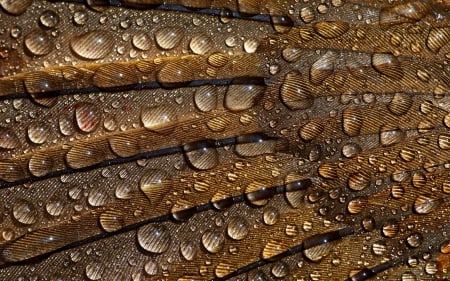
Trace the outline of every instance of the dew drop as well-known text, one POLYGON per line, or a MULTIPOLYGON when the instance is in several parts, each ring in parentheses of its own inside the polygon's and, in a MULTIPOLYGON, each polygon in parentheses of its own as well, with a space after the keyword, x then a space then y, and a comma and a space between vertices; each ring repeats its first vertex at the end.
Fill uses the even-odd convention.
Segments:
POLYGON ((52 198, 46 203, 45 208, 48 214, 52 216, 60 216, 64 210, 64 203, 60 200, 56 198, 52 198))
POLYGON ((12 212, 13 216, 18 222, 26 225, 30 225, 35 223, 38 219, 39 214, 37 209, 34 205, 34 204, 26 200, 18 200, 13 204, 12 208, 12 212))
POLYGON ((214 253, 218 253, 223 248, 225 240, 225 238, 223 234, 219 232, 210 230, 206 230, 208 231, 204 232, 201 238, 202 242, 202 244, 207 251, 214 254, 214 253))
POLYGON ((145 51, 149 50, 152 46, 152 43, 151 38, 149 34, 145 32, 137 32, 132 38, 132 43, 134 47, 140 50, 145 51))
POLYGON ((25 36, 24 41, 25 46, 26 48, 32 55, 41 56, 49 54, 54 48, 55 46, 53 40, 45 31, 41 30, 35 30, 25 36))
POLYGON ((292 72, 287 74, 284 78, 283 84, 280 87, 280 97, 283 102, 289 109, 294 110, 305 109, 310 108, 313 104, 314 100, 307 85, 307 83, 299 73, 292 72))
POLYGON ((19 144, 20 143, 18 138, 14 131, 12 129, 8 128, 1 128, 0 126, 0 148, 7 149, 12 149, 16 148, 19 144))
POLYGON ((93 131, 97 128, 100 123, 101 119, 101 115, 100 111, 96 105, 89 103, 80 103, 75 105, 75 117, 78 128, 82 131, 87 133, 93 131))
POLYGON ((31 158, 29 161, 28 166, 30 173, 35 176, 40 177, 44 176, 51 172, 53 170, 54 166, 54 159, 49 155, 45 153, 35 153, 31 158))
POLYGON ((163 253, 168 250, 171 244, 171 236, 169 230, 163 225, 146 225, 138 229, 137 235, 137 239, 140 246, 145 250, 151 253, 159 254, 163 253))
POLYGON ((113 232, 118 230, 124 227, 125 223, 121 213, 117 210, 109 210, 107 211, 102 213, 99 218, 99 222, 102 228, 107 232, 113 232))
POLYGON ((416 198, 413 205, 413 209, 416 213, 421 214, 427 214, 433 211, 436 207, 440 205, 440 201, 429 196, 421 194, 416 198))
POLYGON ((275 207, 266 207, 263 213, 263 220, 264 224, 269 225, 273 225, 277 223, 280 218, 280 215, 278 211, 275 207))
POLYGON ((109 200, 109 197, 107 191, 102 187, 96 187, 92 189, 91 189, 88 195, 88 202, 91 206, 96 207, 102 206, 106 204, 109 200))
POLYGON ((94 262, 96 263, 91 263, 86 266, 85 271, 86 277, 90 280, 94 280, 92 281, 99 280, 100 280, 106 269, 104 265, 102 263, 94 262))
POLYGON ((218 95, 216 86, 208 85, 203 87, 199 87, 196 91, 194 95, 194 101, 195 105, 199 110, 204 112, 208 112, 216 108, 217 106, 218 99, 217 95, 218 95))
POLYGON ((225 100, 224 103, 225 107, 231 111, 236 112, 242 111, 253 107, 262 95, 266 89, 266 86, 262 85, 255 84, 249 83, 244 84, 234 84, 229 86, 225 96, 225 100))
POLYGON ((70 47, 74 53, 82 58, 91 60, 95 60, 104 58, 112 53, 114 45, 114 39, 108 31, 99 31, 92 31, 73 37, 70 41, 70 47))
POLYGON ((44 123, 33 123, 27 127, 27 133, 28 137, 33 143, 37 144, 41 144, 45 143, 50 133, 50 129, 49 126, 44 123))
POLYGON ((168 50, 172 49, 179 45, 180 41, 181 42, 185 35, 185 33, 183 29, 179 27, 165 27, 163 28, 158 30, 155 34, 155 39, 158 46, 163 49, 168 50))
POLYGON ((158 264, 152 260, 148 260, 144 265, 144 267, 145 273, 149 275, 150 276, 155 276, 158 272, 158 264))
POLYGON ((177 118, 176 108, 171 106, 157 106, 155 107, 146 107, 142 109, 140 119, 141 117, 141 121, 146 129, 157 132, 163 134, 169 134, 173 132, 178 123, 177 118))
POLYGON ((40 24, 46 28, 54 28, 59 24, 60 20, 59 15, 55 12, 51 10, 47 10, 43 12, 42 13, 39 18, 40 22, 40 24))
POLYGON ((189 46, 193 53, 198 54, 205 54, 211 51, 214 45, 214 44, 210 37, 204 34, 199 34, 201 35, 194 36, 191 40, 189 44, 189 46))
POLYGON ((102 145, 94 143, 76 143, 68 152, 66 155, 66 162, 71 168, 78 169, 94 165, 99 163, 106 159, 106 154, 107 148, 102 145))
POLYGON ((193 261, 197 253, 197 248, 196 244, 191 241, 185 241, 183 240, 180 245, 180 252, 184 259, 188 260, 186 261, 193 261))
POLYGON ((211 169, 218 165, 219 161, 219 154, 215 146, 215 141, 209 140, 202 141, 191 143, 184 145, 183 148, 187 161, 195 168, 201 170, 206 170, 211 169))
POLYGON ((286 277, 289 273, 289 265, 283 262, 277 262, 272 266, 271 271, 271 273, 277 278, 282 278, 286 277))
POLYGON ((1 7, 6 11, 11 14, 16 16, 21 14, 24 13, 33 2, 33 0, 23 0, 19 1, 15 0, 6 0, 1 2, 0 3, 1 7))
POLYGON ((246 218, 242 216, 238 216, 234 217, 231 217, 227 227, 227 233, 229 237, 235 240, 240 240, 244 239, 247 235, 250 229, 250 224, 246 218))

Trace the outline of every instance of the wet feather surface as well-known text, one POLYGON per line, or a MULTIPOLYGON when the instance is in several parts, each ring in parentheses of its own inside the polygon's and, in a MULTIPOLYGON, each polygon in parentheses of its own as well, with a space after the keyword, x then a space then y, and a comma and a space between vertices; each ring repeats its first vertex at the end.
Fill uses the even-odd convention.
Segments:
POLYGON ((446 1, 376 1, 362 0, 298 1, 133 0, 113 1, 5 1, 0 1, 0 261, 0 280, 265 280, 449 280, 450 261, 450 3, 446 1))

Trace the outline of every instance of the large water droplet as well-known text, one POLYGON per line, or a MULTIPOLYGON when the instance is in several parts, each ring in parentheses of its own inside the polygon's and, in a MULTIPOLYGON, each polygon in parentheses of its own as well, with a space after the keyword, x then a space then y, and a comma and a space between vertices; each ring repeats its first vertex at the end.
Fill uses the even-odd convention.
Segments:
POLYGON ((79 129, 84 132, 92 132, 97 128, 100 123, 101 119, 101 115, 100 111, 96 105, 89 103, 80 103, 75 105, 75 118, 79 129))
POLYGON ((14 219, 23 224, 28 225, 34 224, 38 220, 39 214, 37 209, 34 205, 34 204, 26 200, 18 200, 13 204, 12 208, 12 212, 14 219))
POLYGON ((86 277, 90 280, 94 281, 96 280, 100 280, 106 269, 104 265, 102 263, 94 262, 95 263, 91 263, 86 266, 85 271, 86 277))
POLYGON ((194 102, 197 108, 202 111, 204 112, 208 112, 216 108, 217 106, 217 99, 218 101, 217 93, 217 89, 216 87, 211 85, 206 85, 208 86, 201 87, 197 89, 194 95, 194 102))
POLYGON ((179 45, 179 44, 184 37, 185 33, 183 29, 179 27, 165 27, 163 28, 158 30, 155 34, 155 38, 156 42, 160 48, 167 50, 172 49, 179 45))
POLYGON ((202 236, 202 244, 207 251, 211 253, 217 253, 222 249, 224 245, 225 239, 224 235, 220 232, 209 230, 207 230, 202 236))
POLYGON ((169 106, 158 106, 156 107, 146 107, 142 109, 141 114, 141 122, 143 123, 144 127, 150 130, 163 134, 171 134, 177 125, 177 117, 176 108, 169 106))
POLYGON ((219 155, 215 146, 214 141, 210 140, 206 140, 204 141, 196 142, 185 145, 183 148, 186 158, 191 165, 197 169, 202 170, 212 169, 214 167, 219 164, 219 155))
POLYGON ((242 216, 237 216, 235 217, 231 217, 227 227, 227 233, 230 238, 237 240, 241 240, 245 238, 248 233, 250 229, 250 224, 246 218, 242 216))
POLYGON ((191 40, 189 46, 193 53, 198 54, 205 54, 212 50, 214 46, 214 44, 210 37, 204 34, 199 34, 201 35, 194 36, 191 40))
POLYGON ((50 131, 50 129, 48 125, 44 123, 33 123, 28 126, 27 133, 28 137, 33 143, 37 144, 41 144, 45 143, 49 135, 50 131))
POLYGON ((74 53, 82 58, 91 60, 95 60, 104 58, 112 53, 114 45, 114 39, 108 31, 101 31, 91 31, 78 36, 73 37, 70 41, 71 48, 74 53))
POLYGON ((55 46, 53 40, 45 31, 41 30, 35 30, 25 36, 24 41, 25 46, 26 48, 32 55, 41 56, 49 54, 54 48, 55 46))
POLYGON ((54 160, 51 155, 50 155, 46 153, 35 153, 31 158, 29 161, 28 166, 30 173, 38 177, 44 176, 51 172, 53 170, 54 164, 54 160))
POLYGON ((107 232, 113 232, 118 230, 124 227, 125 223, 121 213, 117 210, 108 210, 100 215, 99 222, 102 228, 107 232))
POLYGON ((9 128, 1 128, 0 126, 0 148, 7 149, 12 149, 16 148, 19 144, 20 143, 18 138, 13 130, 9 128))
POLYGON ((245 84, 238 84, 230 85, 226 93, 225 98, 224 104, 226 108, 232 111, 236 112, 245 110, 250 108, 254 106, 258 100, 258 98, 262 96, 267 86, 249 83, 245 84))
POLYGON ((151 253, 159 254, 165 252, 170 247, 171 243, 171 238, 169 230, 163 225, 145 225, 138 230, 137 235, 137 239, 140 246, 145 250, 151 253))

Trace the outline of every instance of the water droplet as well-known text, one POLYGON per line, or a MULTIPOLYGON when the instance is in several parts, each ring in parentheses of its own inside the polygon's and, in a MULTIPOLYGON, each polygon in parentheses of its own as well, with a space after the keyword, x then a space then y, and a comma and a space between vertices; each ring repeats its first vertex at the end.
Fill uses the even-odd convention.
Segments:
POLYGON ((109 149, 102 144, 92 143, 76 143, 68 152, 66 155, 66 162, 71 168, 78 169, 94 165, 99 163, 106 159, 106 153, 109 149))
POLYGON ((202 141, 191 143, 184 145, 183 148, 186 158, 191 165, 195 168, 201 170, 206 170, 211 169, 218 165, 219 161, 219 155, 213 140, 206 140, 202 141))
POLYGON ((124 86, 133 85, 138 84, 139 80, 136 73, 135 67, 131 65, 116 63, 112 63, 110 64, 103 65, 96 69, 93 79, 93 84, 100 88, 110 88, 124 86))
POLYGON ((31 158, 29 161, 28 166, 30 173, 35 176, 40 177, 44 176, 51 172, 53 170, 54 166, 54 161, 50 154, 44 153, 35 153, 31 158))
POLYGON ((100 280, 106 269, 104 265, 102 263, 94 262, 96 263, 91 263, 86 266, 85 271, 86 277, 90 280, 100 280))
POLYGON ((404 73, 399 61, 394 55, 387 53, 376 53, 372 55, 372 64, 375 69, 381 73, 393 79, 394 80, 399 80, 403 78, 404 73))
POLYGON ((256 39, 250 38, 251 39, 247 39, 244 43, 244 50, 248 53, 255 53, 258 47, 259 47, 259 43, 256 39))
POLYGON ((271 153, 275 153, 279 147, 278 146, 278 139, 274 138, 270 138, 264 135, 260 134, 254 134, 250 135, 242 135, 236 138, 237 143, 235 147, 235 152, 240 156, 247 157, 251 157, 271 153))
POLYGON ((305 7, 300 10, 300 18, 301 18, 303 22, 308 23, 312 22, 315 18, 315 15, 311 7, 305 7))
POLYGON ((324 38, 331 39, 341 36, 346 33, 349 29, 350 27, 349 23, 340 21, 323 21, 317 23, 313 26, 315 31, 324 38))
POLYGON ((202 240, 202 244, 207 251, 214 254, 214 253, 218 253, 222 249, 224 245, 225 239, 224 235, 220 232, 209 230, 207 230, 207 231, 203 233, 201 240, 202 240))
POLYGON ((189 46, 193 53, 198 54, 205 54, 211 51, 214 46, 214 44, 210 37, 204 34, 199 34, 201 35, 194 36, 191 40, 189 46))
POLYGON ((151 260, 148 260, 144 265, 144 269, 146 273, 150 276, 155 276, 158 272, 158 264, 155 262, 151 260))
POLYGON ((34 205, 34 204, 26 200, 18 200, 13 204, 12 208, 12 212, 13 216, 18 222, 26 225, 30 225, 36 223, 38 219, 39 214, 37 209, 34 205))
POLYGON ((348 187, 353 190, 355 191, 359 191, 364 189, 369 186, 370 182, 370 176, 367 174, 363 172, 359 172, 352 174, 349 176, 348 183, 348 187))
POLYGON ((99 218, 99 222, 102 228, 107 232, 113 232, 118 230, 124 227, 125 223, 121 213, 117 210, 109 210, 107 211, 102 213, 99 218))
POLYGON ((130 138, 129 136, 124 136, 116 135, 118 136, 113 136, 109 139, 109 143, 112 151, 117 155, 121 157, 130 157, 139 153, 140 150, 138 141, 134 138, 130 138))
POLYGON ((185 33, 183 29, 179 27, 166 27, 159 29, 155 34, 155 38, 156 42, 160 48, 167 50, 169 50, 174 48, 179 45, 180 41, 181 42, 185 35, 185 33))
POLYGON ((96 105, 89 103, 79 103, 75 105, 75 118, 79 129, 84 132, 92 132, 97 128, 100 123, 101 119, 101 115, 100 111, 96 105))
POLYGON ((397 127, 390 125, 385 125, 380 128, 380 141, 381 145, 386 146, 391 146, 400 142, 404 139, 405 135, 403 131, 397 127))
POLYGON ((304 250, 303 253, 305 256, 309 261, 318 262, 328 255, 334 247, 336 243, 330 242, 326 242, 328 243, 321 244, 304 250))
POLYGON ((4 10, 13 15, 19 15, 25 12, 28 8, 33 2, 33 0, 24 0, 20 1, 12 0, 5 0, 0 3, 1 6, 4 10))
POLYGON ((218 99, 217 95, 218 95, 216 86, 208 85, 207 86, 199 87, 196 91, 194 95, 194 102, 196 106, 199 110, 204 112, 208 112, 216 108, 218 99))
POLYGON ((247 235, 250 229, 250 225, 246 218, 242 216, 238 216, 230 218, 227 228, 227 233, 229 237, 236 240, 240 240, 244 239, 247 235))
POLYGON ((390 238, 394 237, 398 234, 400 226, 399 226, 398 222, 397 222, 393 220, 389 220, 385 222, 382 227, 382 234, 386 237, 390 238))
POLYGON ((114 45, 114 39, 108 31, 91 31, 74 37, 70 40, 70 44, 71 48, 74 53, 82 58, 91 60, 95 60, 104 58, 112 53, 114 45))
POLYGON ((415 275, 411 272, 406 272, 401 275, 401 281, 416 281, 417 279, 415 275))
POLYGON ((277 262, 272 266, 271 271, 271 273, 277 278, 281 278, 286 277, 289 273, 289 265, 283 262, 277 262))
MULTIPOLYGON (((250 82, 251 83, 239 84, 234 84, 229 86, 225 96, 225 100, 224 103, 225 107, 231 111, 236 112, 242 111, 250 108, 254 106, 258 100, 263 94, 266 89, 265 85, 254 84, 250 82)), ((240 81, 233 81, 237 83, 240 81)))
POLYGON ((83 25, 87 22, 88 18, 88 13, 85 11, 76 11, 73 16, 73 20, 76 25, 83 25))
POLYGON ((324 80, 328 77, 333 74, 334 70, 334 66, 336 58, 336 53, 331 51, 329 51, 326 53, 315 62, 311 65, 309 75, 310 73, 310 80, 312 84, 318 85, 322 84, 324 80))
POLYGON ((170 247, 171 243, 171 236, 169 230, 163 225, 153 225, 149 224, 151 225, 146 225, 140 228, 137 233, 137 239, 140 246, 145 250, 151 253, 159 254, 165 252, 170 247))
POLYGON ((287 74, 284 79, 284 81, 280 88, 280 95, 283 102, 289 109, 294 110, 305 109, 310 108, 313 104, 314 100, 307 85, 307 83, 300 74, 292 72, 287 74))
POLYGON ((416 198, 413 205, 413 209, 416 213, 421 214, 427 214, 433 211, 436 207, 440 205, 440 201, 430 196, 425 195, 421 194, 416 198))
POLYGON ((12 149, 16 148, 19 144, 20 143, 18 138, 13 130, 9 128, 1 128, 0 126, 0 148, 7 149, 12 149))
POLYGON ((142 109, 141 114, 141 122, 143 123, 144 127, 150 130, 163 134, 169 134, 173 132, 178 123, 177 118, 176 108, 171 106, 157 106, 155 107, 146 107, 142 109))
POLYGON ((311 121, 310 121, 304 125, 299 129, 299 136, 305 141, 311 141, 318 137, 322 134, 324 130, 324 126, 322 124, 320 120, 313 120, 311 121))
POLYGON ((263 213, 263 222, 267 225, 273 225, 279 221, 280 215, 277 209, 273 207, 266 207, 263 213))
POLYGON ((402 115, 408 112, 408 111, 411 107, 413 104, 413 100, 411 96, 407 94, 403 93, 396 93, 393 98, 388 105, 389 110, 394 114, 397 115, 402 115))
POLYGON ((109 198, 107 191, 102 187, 98 187, 91 189, 88 196, 88 202, 91 206, 96 207, 102 206, 106 204, 108 202, 109 198))
POLYGON ((194 260, 195 257, 197 253, 197 248, 196 244, 191 241, 187 241, 183 240, 180 245, 180 252, 182 255, 185 260, 190 261, 194 260))
POLYGON ((440 49, 450 41, 450 28, 446 27, 442 27, 440 28, 431 28, 426 41, 426 44, 429 49, 435 53, 438 53, 440 49))
POLYGON ((358 144, 354 143, 350 143, 345 145, 342 147, 342 153, 344 157, 348 158, 352 158, 362 151, 361 147, 358 144))
POLYGON ((64 207, 64 203, 60 200, 57 198, 52 198, 46 203, 45 208, 48 214, 52 216, 60 216, 63 212, 65 208, 64 207))
POLYGON ((140 50, 145 51, 149 50, 152 46, 151 36, 148 33, 144 32, 137 32, 132 38, 132 43, 134 47, 140 50))
POLYGON ((43 12, 42 13, 39 18, 40 22, 41 25, 47 28, 53 28, 57 26, 59 24, 60 20, 59 15, 55 12, 51 10, 47 10, 43 12))
POLYGON ((45 143, 50 133, 50 129, 48 125, 44 123, 33 123, 28 126, 27 133, 28 137, 33 143, 37 144, 41 144, 45 143))
POLYGON ((24 39, 24 43, 26 48, 32 55, 41 56, 49 54, 54 48, 54 44, 53 40, 45 31, 41 30, 35 30, 26 35, 24 39))
POLYGON ((318 171, 319 175, 326 179, 337 179, 338 175, 337 174, 338 168, 336 164, 332 163, 324 163, 319 166, 318 171))
POLYGON ((358 197, 349 201, 348 205, 347 206, 347 210, 352 214, 356 214, 360 213, 365 209, 367 208, 368 200, 367 198, 363 197, 358 197))
POLYGON ((407 245, 413 248, 417 248, 418 247, 422 244, 423 240, 423 236, 419 233, 411 233, 406 239, 406 241, 407 245))
POLYGON ((283 59, 290 63, 295 62, 299 60, 302 54, 302 50, 299 48, 293 47, 289 47, 282 50, 282 55, 283 59))
POLYGON ((388 248, 385 243, 381 241, 378 241, 372 244, 372 251, 375 255, 380 256, 381 256, 385 255, 388 249, 388 248))
POLYGON ((442 133, 444 134, 440 134, 438 138, 438 144, 441 149, 448 150, 450 149, 450 134, 442 133))
POLYGON ((158 202, 163 195, 168 191, 168 187, 165 182, 169 177, 167 173, 162 170, 158 170, 154 169, 155 170, 149 170, 144 174, 140 180, 140 188, 143 193, 153 202, 158 202))
POLYGON ((356 108, 348 108, 344 110, 343 115, 343 129, 346 134, 350 136, 358 136, 360 133, 362 127, 363 121, 361 111, 356 108))

